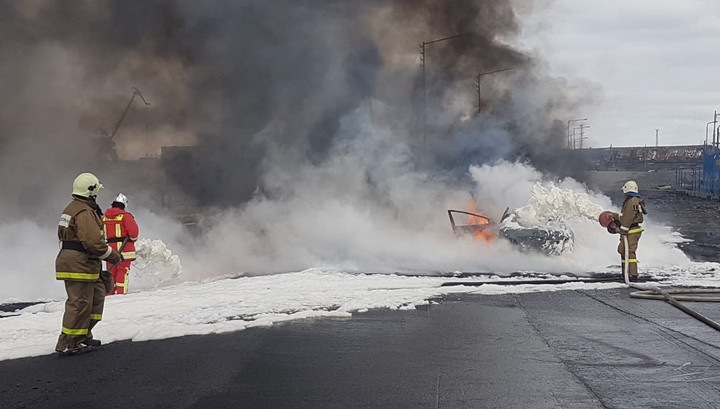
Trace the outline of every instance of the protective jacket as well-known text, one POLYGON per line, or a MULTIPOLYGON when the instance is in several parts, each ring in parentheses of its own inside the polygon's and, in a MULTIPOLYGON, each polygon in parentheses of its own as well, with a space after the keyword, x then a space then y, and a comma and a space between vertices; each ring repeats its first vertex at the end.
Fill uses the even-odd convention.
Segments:
POLYGON ((632 234, 631 230, 637 229, 644 220, 644 216, 647 212, 644 200, 636 194, 627 194, 622 206, 621 212, 616 219, 620 222, 620 229, 622 233, 628 233, 632 234))
POLYGON ((112 249, 108 246, 103 235, 101 216, 101 210, 94 200, 73 195, 73 199, 63 211, 58 226, 58 237, 61 242, 61 249, 56 259, 56 279, 61 280, 92 282, 98 280, 101 269, 101 260, 105 260, 112 253, 112 249))
POLYGON ((121 254, 125 260, 136 260, 135 247, 135 242, 138 238, 139 230, 137 223, 132 214, 119 207, 112 207, 106 210, 103 221, 105 236, 109 244, 114 250, 118 251, 124 240, 127 236, 128 240, 123 249, 121 254))
POLYGON ((644 230, 640 225, 644 219, 644 214, 647 214, 644 200, 637 193, 631 192, 626 194, 620 214, 614 214, 615 218, 620 223, 619 232, 621 233, 620 240, 617 250, 620 255, 621 259, 622 272, 625 273, 626 269, 630 277, 637 277, 638 273, 638 267, 637 250, 640 238, 644 230), (624 246, 627 241, 627 250, 624 246))

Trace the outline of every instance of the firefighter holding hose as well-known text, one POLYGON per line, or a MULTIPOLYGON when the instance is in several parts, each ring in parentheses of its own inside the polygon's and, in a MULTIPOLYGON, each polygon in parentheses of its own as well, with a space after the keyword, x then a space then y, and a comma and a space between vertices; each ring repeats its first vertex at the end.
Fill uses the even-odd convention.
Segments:
POLYGON ((621 187, 625 197, 620 214, 607 211, 602 213, 600 217, 600 223, 607 228, 610 233, 618 233, 621 235, 618 249, 621 259, 622 272, 624 275, 627 267, 628 277, 630 281, 637 281, 638 277, 637 259, 636 254, 640 238, 644 229, 640 226, 647 211, 645 202, 640 195, 638 191, 638 186, 635 181, 629 180, 621 187), (627 240, 627 254, 626 253, 625 240, 627 240))
POLYGON ((129 274, 131 263, 136 259, 135 248, 135 243, 138 239, 139 229, 136 221, 133 215, 126 210, 128 203, 128 199, 124 194, 119 193, 112 203, 110 208, 106 210, 103 222, 104 234, 110 247, 121 254, 124 259, 119 263, 111 266, 110 269, 115 285, 114 289, 107 294, 128 294, 129 274))

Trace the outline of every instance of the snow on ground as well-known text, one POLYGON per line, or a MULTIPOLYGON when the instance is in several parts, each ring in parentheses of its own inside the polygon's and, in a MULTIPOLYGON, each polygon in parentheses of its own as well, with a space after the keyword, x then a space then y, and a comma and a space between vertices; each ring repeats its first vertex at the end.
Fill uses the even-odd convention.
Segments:
MULTIPOLYGON (((107 298, 103 321, 97 325, 93 335, 105 343, 122 340, 143 341, 181 336, 229 332, 254 327, 263 327, 286 321, 313 318, 347 318, 374 308, 401 309, 413 309, 418 305, 429 304, 433 298, 452 293, 495 294, 548 291, 604 289, 622 287, 622 283, 571 283, 555 285, 499 285, 492 282, 521 279, 496 276, 467 278, 390 275, 386 274, 352 274, 311 269, 300 272, 251 277, 227 277, 199 283, 186 283, 107 298), (480 286, 442 286, 443 283, 455 283, 468 281, 488 282, 480 286)), ((8 313, 0 313, 0 360, 51 354, 58 336, 64 308, 64 300, 55 300, 8 313)), ((720 266, 714 263, 697 263, 687 268, 645 272, 663 280, 663 285, 720 285, 720 266)))

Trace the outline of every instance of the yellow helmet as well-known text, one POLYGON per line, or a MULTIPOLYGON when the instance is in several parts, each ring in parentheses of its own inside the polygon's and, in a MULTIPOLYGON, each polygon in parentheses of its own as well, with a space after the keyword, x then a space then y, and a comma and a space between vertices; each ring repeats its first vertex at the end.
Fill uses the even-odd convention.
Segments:
POLYGON ((104 187, 99 180, 94 174, 90 173, 82 173, 76 177, 73 183, 73 189, 72 194, 78 196, 88 198, 96 198, 98 193, 104 187))

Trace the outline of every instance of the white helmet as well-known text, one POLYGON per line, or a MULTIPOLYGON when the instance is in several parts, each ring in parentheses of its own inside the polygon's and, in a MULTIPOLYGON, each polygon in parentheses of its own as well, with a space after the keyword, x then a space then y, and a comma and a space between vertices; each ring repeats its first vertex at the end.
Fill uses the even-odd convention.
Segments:
POLYGON ((638 193, 638 186, 636 182, 631 180, 625 183, 622 187, 622 192, 626 194, 630 192, 638 193))
POLYGON ((88 198, 96 198, 98 193, 104 187, 99 180, 94 174, 90 173, 82 173, 76 177, 73 183, 73 189, 72 194, 78 196, 88 198))
POLYGON ((128 199, 124 194, 120 193, 114 198, 113 203, 119 203, 121 204, 125 207, 127 207, 128 203, 128 199))

